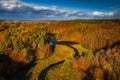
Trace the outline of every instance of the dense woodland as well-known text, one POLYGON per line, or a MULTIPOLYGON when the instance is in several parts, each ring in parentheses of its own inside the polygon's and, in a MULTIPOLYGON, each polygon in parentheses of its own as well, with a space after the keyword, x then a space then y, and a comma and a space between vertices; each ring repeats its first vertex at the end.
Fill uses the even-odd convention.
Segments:
POLYGON ((0 20, 0 80, 120 80, 120 26, 120 20, 118 19, 106 20, 98 20, 92 19, 94 20, 74 20, 52 21, 23 21, 15 20, 17 21, 7 20, 0 20), (59 44, 56 44, 54 52, 51 52, 51 45, 49 44, 48 39, 50 35, 48 34, 52 34, 51 36, 59 42, 59 44), (79 55, 77 58, 73 56, 74 54, 74 50, 78 51, 79 55))

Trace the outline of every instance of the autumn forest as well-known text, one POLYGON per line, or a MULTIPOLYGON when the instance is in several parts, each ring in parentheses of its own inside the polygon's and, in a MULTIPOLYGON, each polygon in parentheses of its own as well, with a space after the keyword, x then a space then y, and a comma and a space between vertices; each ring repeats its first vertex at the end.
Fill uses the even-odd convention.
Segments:
POLYGON ((83 20, 77 19, 75 20, 35 20, 4 20, 0 20, 0 80, 120 80, 120 19, 93 19, 83 20))

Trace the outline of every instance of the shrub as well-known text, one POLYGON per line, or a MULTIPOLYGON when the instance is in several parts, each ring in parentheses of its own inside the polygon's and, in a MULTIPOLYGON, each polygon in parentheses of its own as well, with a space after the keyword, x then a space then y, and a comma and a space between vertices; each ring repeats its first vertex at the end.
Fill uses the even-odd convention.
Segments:
POLYGON ((34 33, 30 33, 29 38, 30 41, 35 41, 38 37, 38 35, 34 33))
POLYGON ((93 57, 93 51, 91 50, 90 49, 87 53, 87 58, 90 59, 93 57))
POLYGON ((70 33, 80 32, 78 33, 83 34, 85 33, 87 28, 79 27, 78 28, 74 28, 70 29, 70 33))
POLYGON ((39 34, 35 33, 31 33, 29 34, 29 38, 30 42, 34 42, 38 44, 39 43, 41 43, 42 46, 44 46, 46 34, 46 31, 44 31, 43 28, 39 34))
POLYGON ((56 36, 57 39, 60 39, 62 37, 62 33, 58 33, 56 36))
POLYGON ((16 48, 21 49, 25 47, 25 44, 21 41, 17 39, 13 40, 12 41, 13 48, 16 48))
POLYGON ((0 42, 0 54, 2 54, 3 50, 3 44, 4 43, 0 42))
POLYGON ((28 52, 29 51, 25 48, 22 49, 23 55, 26 59, 28 52))
POLYGON ((19 33, 25 29, 24 27, 20 28, 8 28, 6 31, 11 35, 15 34, 15 33, 19 32, 19 33))
POLYGON ((8 49, 6 48, 11 47, 12 42, 11 41, 9 38, 4 38, 0 43, 0 53, 2 54, 4 51, 4 49, 8 49))

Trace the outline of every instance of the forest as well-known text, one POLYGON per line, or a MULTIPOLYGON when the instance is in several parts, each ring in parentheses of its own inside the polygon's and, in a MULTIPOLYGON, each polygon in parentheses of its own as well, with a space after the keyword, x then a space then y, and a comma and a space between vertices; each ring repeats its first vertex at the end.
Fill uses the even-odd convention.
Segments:
POLYGON ((120 26, 120 19, 93 19, 83 20, 78 19, 74 20, 0 20, 0 80, 120 80, 120 26))

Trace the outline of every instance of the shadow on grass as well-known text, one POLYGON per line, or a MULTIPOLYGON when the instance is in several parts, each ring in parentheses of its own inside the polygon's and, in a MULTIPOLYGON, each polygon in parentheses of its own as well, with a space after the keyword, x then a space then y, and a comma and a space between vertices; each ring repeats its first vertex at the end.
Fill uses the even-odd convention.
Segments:
POLYGON ((45 80, 46 75, 49 70, 53 67, 59 64, 61 64, 66 60, 61 60, 63 61, 60 61, 56 63, 50 65, 41 72, 39 76, 39 80, 45 80))
POLYGON ((30 75, 26 76, 26 75, 31 68, 35 65, 34 61, 32 62, 28 65, 22 68, 21 68, 14 73, 11 74, 7 76, 7 80, 28 80, 29 76, 30 75))
POLYGON ((108 48, 112 48, 116 46, 119 46, 120 45, 120 41, 117 41, 115 42, 111 45, 106 45, 105 47, 97 49, 96 49, 93 51, 94 55, 97 51, 104 50, 106 51, 108 48))
POLYGON ((74 51, 73 56, 74 58, 78 58, 80 56, 78 51, 75 47, 71 46, 75 44, 79 44, 79 43, 72 41, 58 41, 57 44, 61 45, 65 45, 71 48, 72 50, 73 48, 73 53, 74 51))
MULTIPOLYGON (((75 57, 73 58, 79 57, 79 53, 77 49, 74 47, 70 45, 79 44, 77 42, 69 41, 57 41, 57 45, 65 45, 73 49, 74 53, 73 57, 75 57)), ((61 64, 66 60, 63 60, 61 61, 50 65, 41 72, 39 76, 39 80, 45 80, 46 75, 49 70, 53 67, 59 64, 61 64)))
POLYGON ((70 41, 58 41, 57 43, 58 45, 62 45, 71 44, 69 45, 80 44, 78 42, 70 41))
POLYGON ((25 64, 21 62, 17 62, 13 60, 6 55, 2 54, 0 54, 0 75, 6 80, 27 80, 27 79, 26 75, 29 70, 29 69, 35 65, 36 64, 32 62, 28 65, 25 64))

